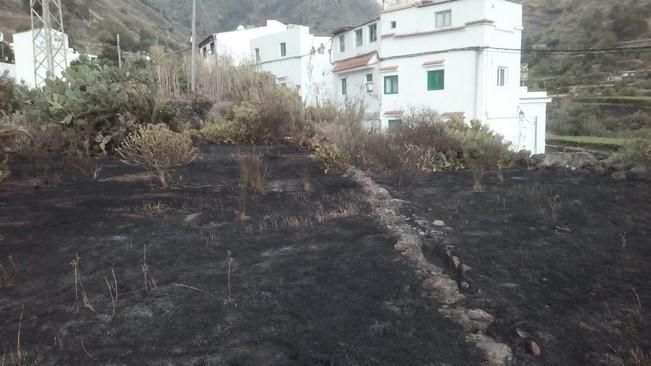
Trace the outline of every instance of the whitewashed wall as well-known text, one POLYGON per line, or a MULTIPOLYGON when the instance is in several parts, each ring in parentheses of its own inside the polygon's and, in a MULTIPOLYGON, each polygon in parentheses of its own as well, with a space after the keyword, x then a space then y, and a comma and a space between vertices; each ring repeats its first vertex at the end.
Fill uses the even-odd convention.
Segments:
POLYGON ((6 72, 9 78, 15 79, 16 77, 16 65, 14 64, 4 63, 0 62, 0 75, 2 75, 6 72))
MULTIPOLYGON (((16 33, 13 36, 14 41, 13 45, 14 49, 16 66, 16 80, 19 82, 24 82, 29 88, 40 87, 43 85, 36 85, 35 75, 34 52, 32 40, 32 30, 24 32, 16 33)), ((53 42, 64 42, 64 47, 67 56, 70 51, 68 45, 68 35, 52 30, 53 36, 53 42)), ((66 69, 64 68, 57 68, 54 72, 54 77, 61 77, 62 72, 66 69)), ((57 62, 63 65, 66 63, 63 55, 58 55, 57 62)), ((45 68, 42 68, 40 74, 43 79, 46 75, 45 68)))

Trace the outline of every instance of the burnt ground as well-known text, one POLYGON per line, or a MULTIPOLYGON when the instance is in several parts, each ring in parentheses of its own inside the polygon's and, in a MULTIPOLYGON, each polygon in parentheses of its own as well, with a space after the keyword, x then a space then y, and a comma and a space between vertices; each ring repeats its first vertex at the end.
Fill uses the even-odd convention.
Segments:
POLYGON ((496 316, 496 320, 487 333, 513 347, 515 365, 647 365, 633 363, 631 351, 638 350, 648 354, 651 344, 651 185, 647 182, 619 182, 586 174, 560 171, 519 171, 508 171, 503 184, 493 177, 487 178, 486 193, 472 193, 472 177, 469 172, 438 173, 416 181, 409 187, 394 187, 389 180, 384 181, 394 196, 410 201, 404 205, 407 216, 432 230, 434 220, 443 220, 451 229, 434 229, 425 245, 425 254, 430 260, 445 263, 444 247, 452 245, 454 254, 473 269, 463 278, 458 277, 460 285, 471 285, 465 292, 467 306, 483 308, 496 316), (540 358, 528 354, 525 345, 531 339, 543 349, 540 358))
MULTIPOLYGON (((202 159, 174 173, 174 187, 162 189, 139 169, 107 161, 98 182, 79 180, 54 186, 29 185, 18 179, 0 185, 0 352, 2 364, 81 365, 475 365, 479 358, 473 346, 464 343, 462 329, 440 315, 423 295, 413 270, 393 247, 394 240, 388 236, 359 197, 359 187, 346 177, 322 175, 317 163, 285 146, 260 150, 271 169, 268 193, 242 197, 237 187, 239 170, 234 147, 216 147, 205 150, 202 159), (114 271, 117 281, 117 307, 114 317, 111 297, 114 271), (73 263, 77 257, 79 277, 76 281, 73 263)), ((631 226, 625 258, 642 251, 643 232, 631 226)), ((600 296, 613 295, 630 306, 628 289, 614 290, 608 282, 593 290, 600 296)), ((620 274, 649 302, 648 285, 622 267, 620 274)), ((502 315, 510 311, 496 304, 502 315)), ((16 169, 16 177, 29 174, 16 169)), ((497 228, 492 226, 487 235, 494 235, 497 228)), ((559 283, 551 273, 549 283, 559 283)), ((522 281, 521 297, 527 283, 522 281)), ((496 332, 511 325, 502 324, 496 332)))

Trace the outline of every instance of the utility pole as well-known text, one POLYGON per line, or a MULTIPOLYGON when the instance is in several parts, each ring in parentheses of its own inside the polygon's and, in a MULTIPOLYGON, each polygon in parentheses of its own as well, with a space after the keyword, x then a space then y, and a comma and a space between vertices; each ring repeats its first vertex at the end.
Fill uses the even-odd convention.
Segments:
POLYGON ((64 32, 61 1, 59 0, 30 0, 30 12, 32 31, 34 78, 35 86, 39 87, 43 85, 46 79, 54 78, 68 67, 67 58, 67 47, 66 36, 64 32))
POLYGON ((118 62, 118 66, 120 70, 122 67, 122 61, 120 43, 120 36, 118 32, 117 37, 117 48, 118 62))
POLYGON ((192 19, 192 59, 191 64, 192 62, 191 69, 191 93, 196 97, 197 88, 196 79, 197 46, 196 37, 197 37, 196 30, 196 0, 193 0, 192 19))

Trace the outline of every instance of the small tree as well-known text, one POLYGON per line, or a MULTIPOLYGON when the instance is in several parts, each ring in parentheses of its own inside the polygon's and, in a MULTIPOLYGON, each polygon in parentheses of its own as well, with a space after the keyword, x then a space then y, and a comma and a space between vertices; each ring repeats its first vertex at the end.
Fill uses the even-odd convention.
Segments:
POLYGON ((162 185, 167 188, 167 176, 169 169, 188 164, 197 158, 198 152, 189 136, 171 131, 167 127, 160 125, 150 125, 146 127, 141 127, 127 137, 116 150, 124 163, 129 165, 138 166, 142 166, 149 170, 156 171, 162 185))

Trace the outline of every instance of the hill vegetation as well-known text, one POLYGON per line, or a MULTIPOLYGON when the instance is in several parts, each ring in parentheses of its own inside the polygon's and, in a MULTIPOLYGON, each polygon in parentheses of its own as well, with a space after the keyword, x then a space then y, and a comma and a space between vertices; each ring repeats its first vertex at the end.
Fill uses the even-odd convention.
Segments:
MULTIPOLYGON (((226 0, 202 0, 198 6, 198 32, 202 34, 233 30, 239 25, 252 25, 259 24, 267 19, 274 19, 288 23, 309 25, 316 32, 320 34, 330 34, 336 27, 360 23, 377 15, 379 8, 375 0, 242 0, 238 1, 226 0)), ((168 18, 184 24, 191 24, 191 0, 143 0, 159 10, 168 18)))

